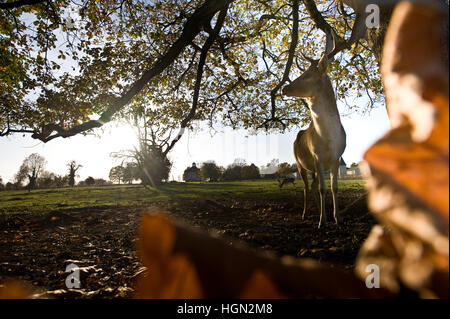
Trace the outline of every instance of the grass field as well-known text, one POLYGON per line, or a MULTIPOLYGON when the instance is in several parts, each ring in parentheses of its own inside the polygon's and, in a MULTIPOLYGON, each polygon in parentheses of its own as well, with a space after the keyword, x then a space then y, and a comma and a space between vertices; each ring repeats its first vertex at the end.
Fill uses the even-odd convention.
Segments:
MULTIPOLYGON (((25 190, 19 191, 8 191, 0 192, 0 214, 27 212, 41 212, 57 210, 67 210, 92 207, 119 206, 146 207, 144 206, 170 203, 174 204, 188 200, 202 199, 219 200, 259 200, 292 201, 303 196, 303 185, 302 181, 296 181, 296 186, 289 185, 279 188, 276 180, 256 180, 250 181, 207 183, 171 183, 165 184, 158 188, 146 187, 139 185, 126 185, 95 187, 83 187, 52 189, 33 190, 29 192, 25 190)), ((344 193, 351 191, 362 192, 364 185, 364 180, 340 180, 339 189, 344 193)))
MULTIPOLYGON (((277 181, 271 180, 220 183, 171 183, 163 185, 157 189, 138 185, 91 187, 0 192, 0 283, 8 278, 15 278, 31 285, 40 297, 63 298, 120 298, 133 296, 135 276, 143 267, 136 253, 136 241, 143 214, 149 207, 157 207, 166 214, 196 228, 213 232, 226 242, 239 241, 254 249, 268 250, 277 255, 288 255, 302 258, 307 257, 351 269, 361 245, 375 222, 367 208, 363 182, 359 180, 340 180, 339 203, 342 219, 339 227, 332 222, 317 230, 319 214, 317 205, 311 205, 304 220, 299 216, 303 206, 303 182, 297 181, 295 186, 288 185, 279 190, 277 181), (83 269, 81 290, 68 291, 65 286, 65 266, 73 262, 83 269)), ((332 202, 329 189, 326 204, 329 219, 331 220, 332 202)))

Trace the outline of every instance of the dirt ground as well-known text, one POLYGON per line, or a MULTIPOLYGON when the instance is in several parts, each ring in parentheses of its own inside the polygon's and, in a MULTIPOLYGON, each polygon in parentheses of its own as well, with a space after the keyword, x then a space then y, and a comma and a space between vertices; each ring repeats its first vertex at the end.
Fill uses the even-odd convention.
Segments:
MULTIPOLYGON (((39 213, 18 213, 0 216, 0 283, 9 278, 14 278, 29 284, 38 298, 123 298, 133 297, 133 288, 136 277, 144 269, 137 256, 135 249, 136 237, 143 208, 106 206, 39 213), (65 285, 66 267, 71 262, 81 267, 81 289, 67 289, 65 285)), ((226 239, 239 239, 247 243, 250 247, 271 250, 280 255, 290 255, 298 257, 310 257, 348 269, 352 268, 360 246, 367 236, 375 221, 367 210, 364 192, 356 192, 348 190, 339 193, 342 221, 339 227, 331 223, 319 230, 317 228, 319 215, 317 208, 313 207, 303 222, 300 217, 300 208, 302 200, 295 204, 272 200, 265 201, 233 200, 228 201, 187 199, 183 202, 160 204, 171 215, 197 227, 210 231, 217 231, 226 239)), ((326 207, 332 207, 329 195, 326 207)))

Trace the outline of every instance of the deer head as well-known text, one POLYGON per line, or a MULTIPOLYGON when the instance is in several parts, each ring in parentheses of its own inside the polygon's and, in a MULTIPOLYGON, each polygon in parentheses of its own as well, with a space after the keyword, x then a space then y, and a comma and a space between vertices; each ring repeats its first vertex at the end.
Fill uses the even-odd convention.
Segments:
POLYGON ((310 98, 323 95, 324 89, 328 90, 331 84, 327 74, 328 62, 333 58, 337 51, 336 48, 336 35, 332 29, 329 33, 326 34, 326 47, 323 55, 319 61, 307 57, 302 54, 304 58, 310 62, 310 66, 302 75, 283 88, 282 93, 287 96, 293 97, 310 98))
POLYGON ((318 96, 323 90, 323 87, 329 83, 329 79, 327 75, 328 58, 325 53, 322 58, 317 62, 318 60, 308 59, 311 63, 308 69, 299 77, 288 85, 283 88, 282 93, 287 96, 294 97, 298 97, 305 98, 318 96))

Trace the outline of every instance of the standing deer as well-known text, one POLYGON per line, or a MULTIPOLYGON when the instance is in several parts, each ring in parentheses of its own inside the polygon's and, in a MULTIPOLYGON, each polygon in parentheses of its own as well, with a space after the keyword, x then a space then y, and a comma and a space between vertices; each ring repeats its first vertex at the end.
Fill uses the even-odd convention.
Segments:
MULTIPOLYGON (((294 154, 305 186, 304 191, 304 204, 302 220, 305 216, 310 192, 309 188, 307 171, 311 171, 313 175, 313 182, 310 188, 317 200, 317 191, 320 195, 320 216, 319 227, 327 221, 325 206, 325 197, 326 187, 324 179, 324 171, 330 169, 331 175, 331 188, 333 200, 333 213, 336 225, 339 221, 337 197, 338 185, 337 181, 338 175, 339 161, 346 147, 346 135, 340 120, 333 89, 330 79, 327 74, 328 61, 330 57, 326 51, 319 61, 308 59, 311 63, 310 67, 298 78, 283 88, 283 95, 300 97, 305 99, 312 115, 312 122, 308 128, 299 132, 294 143, 294 154)), ((335 40, 333 36, 333 44, 335 47, 335 40)), ((326 39, 328 45, 329 37, 326 39)))

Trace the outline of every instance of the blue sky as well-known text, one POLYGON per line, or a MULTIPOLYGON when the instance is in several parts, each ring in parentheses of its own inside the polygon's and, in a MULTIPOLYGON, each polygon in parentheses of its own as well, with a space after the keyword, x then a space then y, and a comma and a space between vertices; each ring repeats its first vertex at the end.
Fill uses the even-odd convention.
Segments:
MULTIPOLYGON (((80 135, 65 139, 60 138, 44 143, 34 140, 28 135, 18 134, 0 138, 0 177, 6 182, 12 180, 19 168, 24 158, 36 151, 47 159, 47 170, 59 174, 67 174, 66 164, 73 159, 83 165, 79 172, 80 176, 79 180, 84 179, 89 176, 108 179, 109 170, 113 166, 121 163, 117 160, 111 158, 110 153, 132 148, 136 141, 135 132, 129 127, 115 123, 109 123, 102 129, 95 131, 96 135, 80 135)), ((225 166, 232 163, 235 158, 244 158, 247 162, 262 166, 275 158, 282 162, 295 163, 292 144, 297 134, 298 128, 284 134, 269 134, 261 133, 255 136, 249 136, 244 130, 234 131, 228 128, 212 136, 206 128, 196 133, 187 132, 177 144, 169 157, 174 161, 170 179, 177 180, 181 177, 185 168, 193 162, 198 163, 209 160, 214 160, 219 165, 225 166)), ((387 132, 389 128, 389 123, 385 107, 380 105, 369 113, 363 115, 358 113, 345 114, 345 108, 340 106, 341 120, 347 135, 347 146, 343 156, 348 166, 353 162, 359 162, 370 145, 387 132)))

